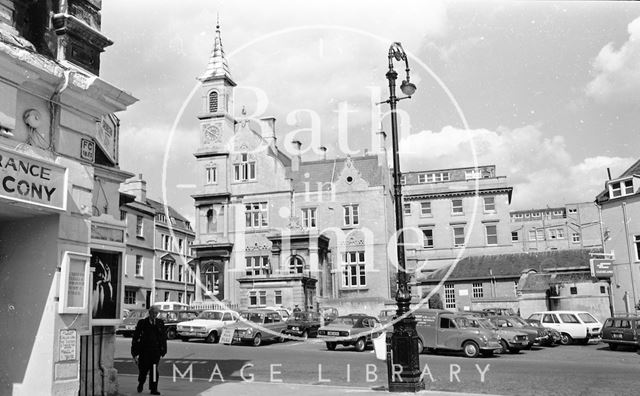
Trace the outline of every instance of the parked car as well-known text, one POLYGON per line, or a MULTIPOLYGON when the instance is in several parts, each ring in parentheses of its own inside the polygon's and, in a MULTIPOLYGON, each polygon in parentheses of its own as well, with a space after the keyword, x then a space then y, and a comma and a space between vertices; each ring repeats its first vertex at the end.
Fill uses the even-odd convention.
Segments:
POLYGON ((550 338, 546 344, 544 345, 547 346, 551 346, 555 344, 559 344, 562 338, 562 337, 561 333, 554 329, 549 327, 544 326, 540 321, 533 319, 524 319, 533 326, 544 328, 550 336, 550 338))
POLYGON ((484 356, 489 356, 502 350, 499 337, 493 330, 475 326, 470 323, 470 318, 459 313, 444 310, 428 309, 419 309, 413 312, 416 319, 416 327, 419 338, 418 343, 418 352, 433 350, 461 351, 468 357, 477 357, 480 353, 484 356))
POLYGON ((204 310, 195 319, 177 323, 177 333, 181 340, 186 342, 193 338, 203 339, 208 343, 214 343, 218 342, 222 329, 225 325, 234 323, 239 317, 237 312, 229 310, 204 310))
POLYGON ((378 318, 381 324, 385 324, 392 321, 396 314, 397 310, 396 308, 390 308, 381 310, 378 316, 378 318))
POLYGON ((291 316, 292 315, 292 311, 286 308, 282 307, 267 307, 264 309, 271 309, 277 311, 285 321, 288 320, 291 316))
POLYGON ((492 316, 488 317, 497 327, 504 328, 514 328, 527 334, 529 338, 529 344, 526 348, 530 348, 534 344, 538 344, 543 345, 549 342, 550 336, 548 332, 543 328, 536 327, 530 324, 523 319, 517 316, 507 316, 503 315, 501 316, 492 316))
POLYGON ((166 311, 169 310, 187 310, 190 308, 188 304, 180 303, 181 302, 164 301, 166 302, 157 302, 153 304, 152 305, 156 307, 160 310, 166 311))
POLYGON ((278 311, 270 309, 253 309, 246 311, 240 313, 240 318, 234 323, 226 325, 225 329, 233 330, 232 343, 250 343, 254 346, 260 346, 266 340, 271 340, 284 341, 282 334, 286 328, 286 323, 278 311))
POLYGON ((545 311, 533 313, 528 318, 538 320, 546 327, 550 327, 561 333, 561 338, 560 343, 566 345, 575 342, 586 344, 591 340, 599 341, 602 324, 592 315, 585 311, 545 311))
POLYGON ((360 352, 365 350, 368 345, 372 345, 373 339, 377 337, 384 331, 378 319, 372 316, 364 314, 351 314, 338 317, 329 324, 319 328, 318 333, 318 338, 328 338, 325 343, 328 350, 335 350, 338 345, 349 346, 353 346, 356 351, 360 352), (373 330, 378 329, 378 331, 373 330))
POLYGON ((122 323, 118 325, 115 332, 125 337, 132 337, 135 330, 136 325, 139 320, 147 317, 148 313, 148 309, 137 309, 135 310, 131 310, 125 319, 123 319, 122 323))
POLYGON ((517 353, 522 349, 528 348, 529 342, 529 338, 527 333, 518 330, 514 328, 504 327, 498 327, 486 317, 469 316, 469 324, 474 327, 489 329, 495 331, 499 338, 502 349, 501 352, 504 353, 508 352, 513 353, 517 353))
POLYGON ((324 321, 324 325, 326 325, 330 323, 338 317, 339 315, 337 308, 333 307, 322 307, 319 309, 319 313, 322 321, 324 321))
POLYGON ((318 313, 312 312, 295 312, 286 322, 287 326, 284 332, 286 334, 304 338, 305 339, 309 337, 317 337, 320 326, 320 317, 318 313))
POLYGON ((484 312, 486 317, 487 316, 514 316, 517 314, 511 308, 496 307, 492 308, 486 308, 482 309, 482 312, 484 312))
POLYGON ((163 320, 165 325, 167 339, 171 340, 177 338, 177 324, 181 322, 189 321, 194 319, 198 316, 199 312, 192 310, 178 310, 174 311, 160 311, 158 314, 158 318, 163 320))
POLYGON ((607 319, 604 323, 602 330, 602 341, 608 344, 611 350, 615 350, 620 346, 628 346, 634 349, 640 348, 640 317, 634 316, 624 316, 622 317, 612 317, 607 319))

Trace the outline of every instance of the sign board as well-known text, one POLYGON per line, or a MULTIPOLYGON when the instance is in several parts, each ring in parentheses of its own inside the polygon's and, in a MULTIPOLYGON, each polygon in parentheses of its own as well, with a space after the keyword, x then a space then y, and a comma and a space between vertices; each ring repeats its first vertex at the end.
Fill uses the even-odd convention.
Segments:
POLYGON ((95 162, 95 143, 91 140, 82 138, 81 140, 80 157, 85 160, 92 161, 90 162, 95 162))
POLYGON ((67 198, 68 173, 66 168, 45 160, 4 148, 0 148, 0 197, 32 205, 50 208, 65 211, 67 198))
POLYGON ((61 267, 61 277, 59 313, 78 314, 88 314, 88 309, 89 270, 89 255, 72 252, 65 252, 61 267))
POLYGON ((117 150, 118 128, 118 120, 115 116, 110 114, 110 115, 103 116, 99 122, 97 122, 96 141, 109 159, 116 165, 118 161, 117 150))
POLYGON ((613 275, 613 260, 609 259, 590 259, 591 275, 598 278, 611 278, 613 275))
POLYGON ((94 224, 91 224, 91 239, 101 240, 120 243, 124 242, 124 230, 115 228, 106 227, 94 224))
POLYGON ((222 331, 219 342, 223 344, 227 344, 228 345, 232 343, 233 336, 234 332, 234 329, 225 327, 222 331))
POLYGON ((59 361, 77 360, 77 331, 74 329, 60 329, 58 344, 59 348, 59 361))

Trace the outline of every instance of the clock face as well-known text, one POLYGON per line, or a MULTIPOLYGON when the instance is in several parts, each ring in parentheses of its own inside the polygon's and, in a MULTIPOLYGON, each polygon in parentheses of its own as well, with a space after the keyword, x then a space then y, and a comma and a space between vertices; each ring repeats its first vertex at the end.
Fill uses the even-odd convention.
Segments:
POLYGON ((220 129, 217 127, 213 125, 207 125, 203 127, 204 133, 204 140, 205 144, 220 143, 221 141, 221 136, 220 129))

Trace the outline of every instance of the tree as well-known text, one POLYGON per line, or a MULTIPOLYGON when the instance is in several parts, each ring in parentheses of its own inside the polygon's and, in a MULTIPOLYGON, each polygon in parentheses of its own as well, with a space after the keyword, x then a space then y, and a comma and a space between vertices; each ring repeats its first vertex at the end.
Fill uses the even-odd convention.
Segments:
MULTIPOLYGON (((428 304, 429 308, 434 309, 444 309, 444 305, 440 295, 439 293, 434 293, 428 300, 428 304)), ((426 292, 424 293, 423 294, 423 298, 424 298, 430 293, 426 292)))

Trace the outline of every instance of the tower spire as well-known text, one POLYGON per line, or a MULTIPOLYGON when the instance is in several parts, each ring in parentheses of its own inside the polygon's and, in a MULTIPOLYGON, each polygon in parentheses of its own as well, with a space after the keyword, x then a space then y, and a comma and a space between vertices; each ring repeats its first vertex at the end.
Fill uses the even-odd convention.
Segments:
POLYGON ((232 80, 230 70, 224 52, 221 39, 219 14, 217 14, 216 28, 214 42, 214 46, 212 51, 205 71, 199 79, 204 82, 213 79, 221 77, 232 80))

